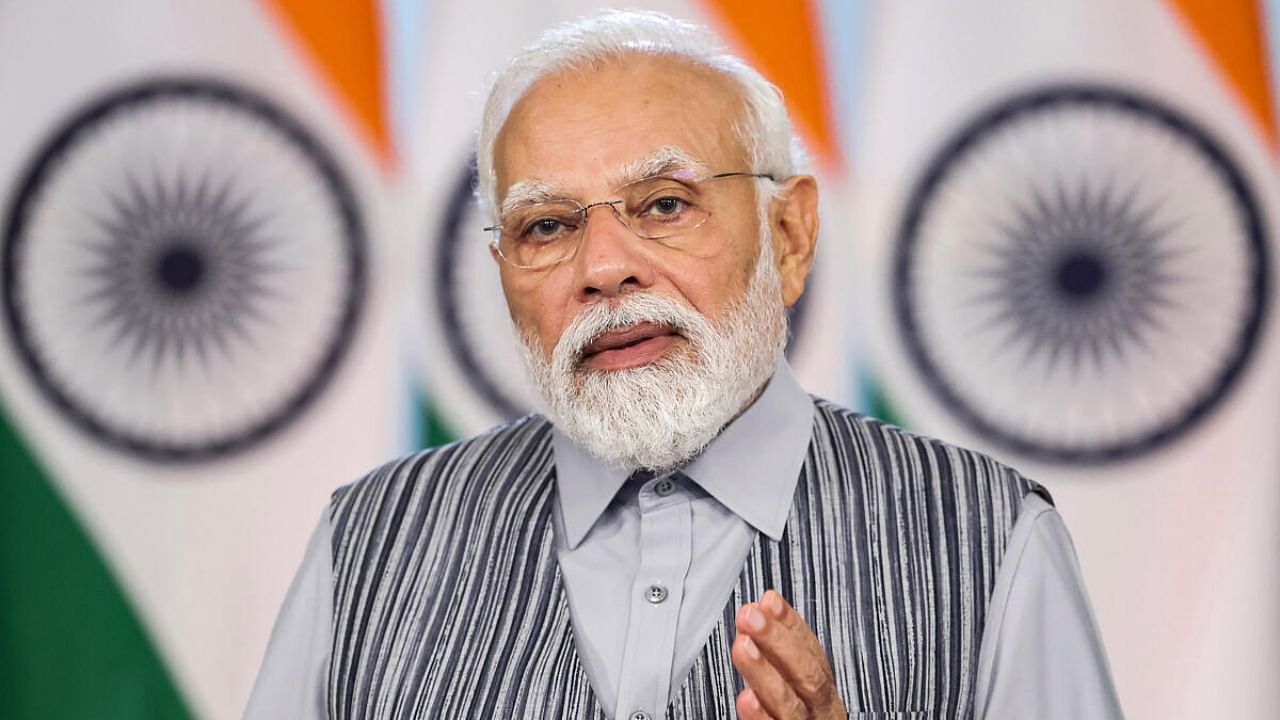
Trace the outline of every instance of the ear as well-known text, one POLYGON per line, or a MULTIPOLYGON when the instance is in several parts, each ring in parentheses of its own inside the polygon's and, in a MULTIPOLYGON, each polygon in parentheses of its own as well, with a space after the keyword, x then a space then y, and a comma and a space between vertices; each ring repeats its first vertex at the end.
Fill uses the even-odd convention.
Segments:
POLYGON ((814 176, 801 175, 789 178, 783 185, 770 213, 773 230, 772 235, 775 258, 782 279, 782 295, 785 306, 792 307, 803 294, 812 263, 819 229, 818 200, 818 188, 814 176))

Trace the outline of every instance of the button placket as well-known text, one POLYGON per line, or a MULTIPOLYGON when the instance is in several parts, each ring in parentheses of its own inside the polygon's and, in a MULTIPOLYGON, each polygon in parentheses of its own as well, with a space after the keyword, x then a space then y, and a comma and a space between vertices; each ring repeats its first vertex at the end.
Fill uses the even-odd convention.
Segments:
POLYGON ((677 628, 685 579, 690 565, 692 550, 691 510, 688 501, 670 497, 679 486, 672 481, 667 497, 660 497, 658 487, 662 479, 650 485, 651 493, 641 493, 640 560, 631 597, 620 684, 614 716, 621 718, 653 717, 666 706, 670 688, 677 628))

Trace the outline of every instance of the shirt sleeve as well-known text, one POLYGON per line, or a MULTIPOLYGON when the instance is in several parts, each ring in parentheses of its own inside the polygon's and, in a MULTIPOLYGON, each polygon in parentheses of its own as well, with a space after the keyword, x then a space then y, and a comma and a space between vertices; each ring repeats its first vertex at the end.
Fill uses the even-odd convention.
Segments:
POLYGON ((297 718, 303 720, 322 720, 328 717, 325 691, 331 644, 332 602, 332 571, 331 528, 326 511, 310 539, 301 565, 289 589, 273 629, 263 661, 244 714, 245 720, 277 720, 281 718, 297 718))
POLYGON ((1078 720, 1118 720, 1123 717, 1071 540, 1059 513, 1041 497, 1033 494, 1024 500, 996 581, 980 651, 974 715, 980 720, 1078 720))

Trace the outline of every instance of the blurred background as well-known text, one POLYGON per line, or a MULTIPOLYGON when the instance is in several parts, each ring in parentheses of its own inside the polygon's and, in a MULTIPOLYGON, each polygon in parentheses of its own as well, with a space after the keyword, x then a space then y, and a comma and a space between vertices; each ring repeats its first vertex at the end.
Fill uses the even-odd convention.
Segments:
MULTIPOLYGON (((526 412, 530 406, 471 189, 471 154, 487 75, 548 26, 610 3, 518 0, 0 0, 0 660, 0 716, 7 718, 236 718, 243 709, 282 596, 331 491, 392 456, 466 436, 526 412)), ((783 90, 822 183, 824 223, 813 283, 793 318, 792 363, 811 391, 908 427, 988 451, 1049 487, 1072 530, 1124 707, 1131 718, 1280 718, 1280 339, 1275 301, 1280 145, 1274 75, 1280 53, 1280 0, 1161 0, 932 3, 865 0, 636 0, 626 3, 706 23, 783 90)))

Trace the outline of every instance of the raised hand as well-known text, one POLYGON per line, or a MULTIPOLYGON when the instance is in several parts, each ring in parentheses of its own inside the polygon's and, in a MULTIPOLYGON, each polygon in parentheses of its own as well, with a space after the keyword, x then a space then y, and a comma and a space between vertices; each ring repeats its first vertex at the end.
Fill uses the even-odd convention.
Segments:
POLYGON ((798 613, 775 590, 767 590, 758 603, 743 605, 736 617, 737 636, 733 644, 731 655, 735 666, 742 675, 747 687, 737 698, 736 705, 739 716, 744 720, 846 720, 848 714, 836 687, 829 661, 817 638, 798 613))

